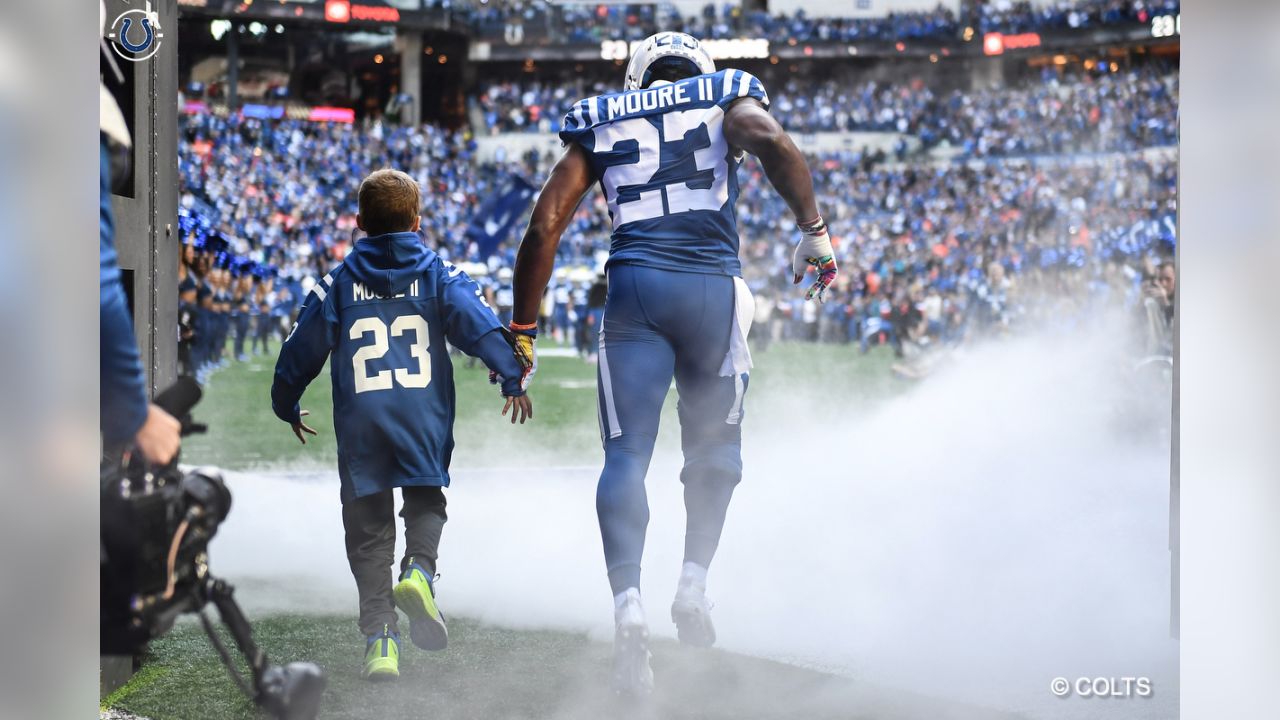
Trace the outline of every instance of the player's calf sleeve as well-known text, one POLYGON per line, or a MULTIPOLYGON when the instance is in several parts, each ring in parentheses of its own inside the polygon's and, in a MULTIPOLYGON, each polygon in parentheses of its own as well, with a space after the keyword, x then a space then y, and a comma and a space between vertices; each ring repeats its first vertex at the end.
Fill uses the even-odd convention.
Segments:
POLYGON ((684 485, 684 498, 687 516, 684 559, 686 563, 693 563, 705 568, 709 566, 718 546, 733 491, 741 477, 740 449, 736 444, 711 447, 687 460, 680 477, 684 485))
POLYGON ((631 587, 639 587, 641 562, 649 513, 644 482, 655 438, 632 435, 624 435, 609 440, 606 446, 606 461, 597 489, 596 503, 610 585, 615 595, 631 587))

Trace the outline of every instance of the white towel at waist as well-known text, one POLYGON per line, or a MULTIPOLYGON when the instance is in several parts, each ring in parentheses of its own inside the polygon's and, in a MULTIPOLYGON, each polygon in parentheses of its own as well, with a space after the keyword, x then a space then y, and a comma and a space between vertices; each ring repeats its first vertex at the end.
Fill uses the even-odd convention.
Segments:
POLYGON ((753 365, 747 341, 747 337, 754 317, 754 299, 743 278, 734 277, 735 303, 734 319, 729 348, 718 374, 723 377, 736 377, 748 372, 753 365))

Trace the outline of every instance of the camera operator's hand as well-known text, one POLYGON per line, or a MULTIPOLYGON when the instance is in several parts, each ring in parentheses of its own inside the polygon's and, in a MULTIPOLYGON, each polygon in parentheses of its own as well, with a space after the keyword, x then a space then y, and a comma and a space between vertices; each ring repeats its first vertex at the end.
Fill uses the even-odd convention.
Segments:
POLYGON ((177 453, 180 446, 181 423, 168 413, 156 405, 151 403, 144 423, 135 436, 134 440, 139 450, 150 463, 160 466, 168 465, 177 453))
POLYGON ((293 431, 302 444, 307 444, 304 433, 314 436, 318 436, 318 432, 304 423, 301 418, 309 415, 309 411, 302 410, 299 414, 299 421, 291 424, 293 431))

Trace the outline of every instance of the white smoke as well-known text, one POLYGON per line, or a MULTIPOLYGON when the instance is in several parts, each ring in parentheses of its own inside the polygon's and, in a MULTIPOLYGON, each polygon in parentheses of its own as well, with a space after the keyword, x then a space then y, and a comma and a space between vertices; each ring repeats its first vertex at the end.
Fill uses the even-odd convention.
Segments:
MULTIPOLYGON (((786 393, 750 395, 744 443, 745 476, 736 493, 709 586, 722 648, 808 665, 922 693, 1045 717, 1171 717, 1176 715, 1176 644, 1169 639, 1168 445, 1157 430, 1169 401, 1146 408, 1115 345, 1115 329, 1104 325, 1092 333, 1025 338, 988 345, 954 357, 926 381, 889 401, 865 408, 823 396, 812 384, 822 368, 795 369, 786 393), (1051 678, 1152 677, 1154 698, 1060 701, 1048 692, 1051 678)), ((446 611, 508 626, 586 630, 607 639, 612 610, 594 511, 595 468, 456 471, 441 553, 441 600, 446 611)), ((255 609, 355 611, 355 592, 344 558, 336 477, 328 473, 229 476, 237 506, 214 548, 219 571, 240 582, 242 599, 255 609)), ((643 590, 655 633, 674 634, 666 614, 681 562, 683 527, 678 448, 661 448, 648 477, 651 511, 643 590)))

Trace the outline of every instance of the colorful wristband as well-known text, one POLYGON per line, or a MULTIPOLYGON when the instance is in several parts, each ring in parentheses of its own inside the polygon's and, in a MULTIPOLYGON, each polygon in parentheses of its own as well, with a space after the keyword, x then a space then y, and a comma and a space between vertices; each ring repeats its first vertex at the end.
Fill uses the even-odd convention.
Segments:
POLYGON ((511 322, 509 328, 512 332, 529 336, 536 337, 537 335, 537 327, 536 323, 522 324, 511 322))
POLYGON ((827 227, 825 222, 821 216, 819 216, 813 220, 805 222, 796 222, 797 226, 803 234, 813 236, 818 236, 826 233, 827 227))

